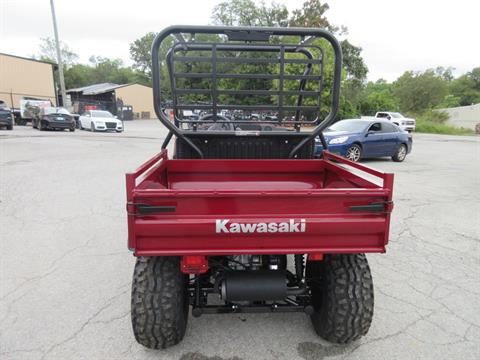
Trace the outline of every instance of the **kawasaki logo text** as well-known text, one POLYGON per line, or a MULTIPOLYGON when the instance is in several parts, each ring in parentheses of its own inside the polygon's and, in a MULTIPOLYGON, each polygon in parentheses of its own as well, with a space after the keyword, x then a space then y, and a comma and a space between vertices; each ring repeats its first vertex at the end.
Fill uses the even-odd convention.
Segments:
POLYGON ((290 218, 288 222, 273 222, 265 223, 267 222, 253 223, 242 223, 232 222, 228 219, 224 219, 220 220, 216 220, 216 233, 284 233, 306 232, 306 220, 302 219, 299 221, 290 218))

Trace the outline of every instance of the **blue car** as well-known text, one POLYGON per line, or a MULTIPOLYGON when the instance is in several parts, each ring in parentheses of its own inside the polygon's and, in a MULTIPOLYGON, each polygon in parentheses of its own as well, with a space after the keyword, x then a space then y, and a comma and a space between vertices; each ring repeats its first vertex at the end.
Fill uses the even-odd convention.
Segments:
MULTIPOLYGON (((355 162, 365 158, 386 157, 391 157, 393 161, 402 162, 405 158, 407 154, 411 152, 412 146, 412 138, 410 134, 401 130, 399 127, 389 121, 378 119, 349 119, 339 121, 328 128, 323 133, 330 152, 335 153, 355 162)), ((316 156, 321 156, 323 149, 320 139, 316 139, 315 150, 316 156)))

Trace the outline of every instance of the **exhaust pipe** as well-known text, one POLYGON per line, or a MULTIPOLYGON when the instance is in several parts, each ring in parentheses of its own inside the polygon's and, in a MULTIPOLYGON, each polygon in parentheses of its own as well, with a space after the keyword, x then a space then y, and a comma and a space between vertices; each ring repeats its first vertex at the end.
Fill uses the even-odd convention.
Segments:
POLYGON ((221 298, 226 301, 267 301, 282 300, 289 296, 305 294, 306 287, 287 288, 287 281, 286 272, 278 270, 258 270, 256 271, 233 271, 225 273, 222 281, 220 285, 220 290, 221 298))

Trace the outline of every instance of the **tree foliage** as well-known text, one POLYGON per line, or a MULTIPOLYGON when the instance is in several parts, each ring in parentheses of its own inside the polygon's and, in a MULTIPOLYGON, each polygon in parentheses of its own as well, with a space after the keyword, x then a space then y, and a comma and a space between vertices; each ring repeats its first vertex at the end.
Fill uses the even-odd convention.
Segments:
POLYGON ((288 11, 285 5, 274 3, 272 3, 268 6, 263 2, 257 6, 255 2, 251 0, 232 0, 223 2, 215 6, 213 10, 212 17, 213 23, 218 25, 235 26, 260 26, 283 27, 288 26, 288 11))
POLYGON ((151 50, 152 44, 154 39, 157 34, 153 32, 149 32, 140 38, 135 40, 134 42, 130 44, 130 54, 133 61, 132 67, 137 70, 143 74, 148 78, 151 78, 151 72, 152 62, 151 50))
POLYGON ((358 110, 361 115, 372 116, 378 111, 399 111, 399 106, 397 98, 394 96, 392 86, 382 79, 380 79, 375 82, 369 82, 362 90, 358 102, 358 110))
POLYGON ((346 39, 341 42, 343 57, 343 65, 349 79, 351 79, 356 85, 360 86, 365 81, 368 72, 368 68, 365 63, 361 55, 362 48, 353 45, 346 39))
MULTIPOLYGON (((56 44, 54 39, 49 37, 40 39, 39 52, 38 56, 34 56, 40 60, 56 63, 58 62, 57 59, 56 44)), ((60 50, 63 64, 67 68, 73 65, 78 59, 78 55, 69 48, 67 44, 60 42, 60 50)))
POLYGON ((292 11, 292 15, 289 21, 289 25, 293 27, 309 27, 324 28, 332 32, 337 32, 339 28, 331 24, 325 15, 326 11, 329 10, 329 6, 326 2, 322 4, 319 0, 309 0, 303 3, 302 9, 297 9, 292 11))
POLYGON ((97 56, 97 57, 91 56, 89 65, 81 64, 75 64, 65 70, 65 82, 67 89, 79 87, 94 84, 107 82, 119 84, 134 83, 148 84, 148 80, 143 74, 136 71, 129 67, 125 67, 121 59, 110 59, 97 56))
POLYGON ((439 105, 448 93, 448 86, 443 76, 431 69, 421 72, 417 72, 407 71, 394 82, 393 87, 394 94, 398 99, 400 107, 403 111, 417 113, 423 110, 435 107, 439 105))
POLYGON ((480 67, 476 67, 469 72, 452 81, 450 85, 450 93, 458 99, 458 105, 462 106, 480 103, 480 67))
MULTIPOLYGON (((327 16, 329 5, 319 0, 306 0, 300 8, 289 12, 285 5, 273 2, 269 3, 246 0, 232 0, 222 2, 215 6, 212 13, 212 23, 219 25, 235 26, 306 27, 324 28, 342 38, 343 66, 342 87, 339 112, 339 118, 348 118, 363 115, 373 115, 378 111, 399 111, 418 116, 426 122, 431 122, 438 117, 436 109, 480 103, 480 66, 457 78, 453 76, 453 68, 438 67, 419 72, 407 71, 391 84, 381 80, 366 83, 368 69, 362 57, 362 48, 354 45, 349 41, 347 28, 330 22, 327 16)), ((72 88, 104 82, 109 82, 121 84, 134 82, 151 85, 151 46, 157 33, 150 32, 131 43, 129 48, 133 66, 125 66, 120 59, 111 59, 93 55, 87 64, 78 64, 78 55, 65 44, 61 43, 62 58, 65 65, 65 80, 67 88, 72 88)), ((325 52, 324 75, 324 90, 320 105, 320 111, 323 117, 329 110, 330 89, 333 81, 333 51, 326 41, 319 41, 325 52)), ((235 79, 220 79, 220 87, 239 90, 250 89, 276 89, 279 84, 272 80, 259 78, 239 81, 235 79)), ((279 70, 270 64, 228 64, 230 73, 271 73, 279 70)), ((52 38, 42 38, 37 59, 53 62, 57 62, 55 42, 52 38)), ((209 88, 204 79, 187 79, 178 80, 178 86, 186 88, 209 88)), ((167 99, 170 95, 170 86, 166 66, 162 66, 162 77, 161 88, 167 99)), ((197 72, 209 72, 208 63, 180 64, 191 67, 184 71, 197 72)), ((285 70, 287 74, 297 74, 303 71, 303 64, 290 64, 285 70)), ((159 49, 163 59, 173 40, 168 37, 159 49)), ((284 83, 286 90, 298 90, 298 82, 284 83)), ((252 104, 259 99, 245 96, 242 101, 246 104, 252 104)), ((305 97, 304 105, 313 105, 316 99, 305 97)), ((210 39, 213 35, 196 35, 199 41, 210 39)), ((260 99, 264 104, 274 102, 273 98, 265 97, 260 99)), ((306 90, 314 90, 314 83, 308 81, 306 90)), ((233 100, 224 95, 219 101, 226 103, 233 100)), ((284 100, 294 105, 295 100, 293 96, 284 100)), ((195 97, 197 101, 207 100, 205 95, 195 97)), ((288 54, 289 57, 299 57, 301 54, 288 54)), ((264 53, 260 56, 275 56, 264 53)), ((288 42, 289 38, 284 38, 283 42, 288 42)), ((315 56, 320 55, 313 50, 315 56)))

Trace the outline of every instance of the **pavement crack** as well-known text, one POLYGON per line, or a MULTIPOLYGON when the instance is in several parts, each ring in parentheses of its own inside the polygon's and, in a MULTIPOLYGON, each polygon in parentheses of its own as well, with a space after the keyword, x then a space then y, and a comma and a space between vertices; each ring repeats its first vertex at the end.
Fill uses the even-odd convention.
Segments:
POLYGON ((105 324, 109 324, 115 321, 123 319, 129 315, 130 315, 130 311, 128 311, 123 314, 119 316, 113 317, 109 319, 105 320, 101 320, 93 321, 92 323, 96 324, 98 323, 105 324))
POLYGON ((126 290, 108 299, 106 303, 101 307, 81 325, 79 329, 65 339, 50 346, 41 358, 41 360, 45 359, 45 357, 57 348, 69 342, 74 339, 91 323, 95 323, 93 320, 98 316, 105 310, 112 305, 112 302, 119 297, 125 294, 129 290, 126 290))

